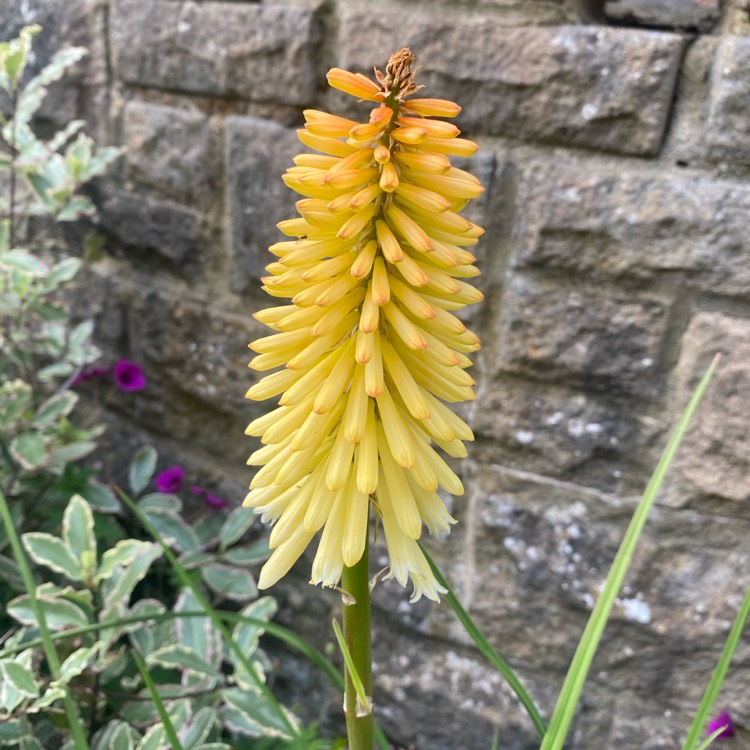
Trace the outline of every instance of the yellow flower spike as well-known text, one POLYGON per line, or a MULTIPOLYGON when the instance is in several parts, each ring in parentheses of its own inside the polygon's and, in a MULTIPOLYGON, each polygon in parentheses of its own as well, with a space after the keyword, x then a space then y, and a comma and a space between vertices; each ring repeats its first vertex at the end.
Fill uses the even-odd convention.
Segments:
POLYGON ((451 165, 449 156, 471 156, 477 144, 460 137, 457 126, 435 118, 456 117, 461 108, 447 100, 412 97, 421 87, 414 80, 412 53, 402 49, 390 59, 384 73, 376 70, 376 79, 334 68, 328 75, 331 86, 372 104, 361 122, 314 110, 304 110, 306 126, 297 132, 301 142, 318 153, 298 155, 282 180, 304 198, 296 203, 299 216, 279 223, 279 229, 290 238, 269 248, 275 257, 262 280, 264 290, 281 302, 254 316, 274 332, 253 342, 252 370, 269 371, 246 395, 257 400, 278 396, 278 407, 250 423, 246 433, 261 439, 262 446, 251 455, 250 463, 258 467, 245 502, 266 521, 276 522, 270 543, 275 550, 261 572, 259 585, 266 588, 286 573, 317 533, 321 534, 312 569, 312 582, 336 586, 345 567, 355 566, 365 552, 370 504, 382 518, 392 578, 414 586, 413 600, 423 595, 435 600, 442 592, 416 542, 425 526, 430 533, 446 533, 454 521, 436 490, 440 487, 457 495, 464 491, 459 478, 441 456, 464 457, 472 430, 445 405, 474 398, 467 354, 479 348, 479 340, 453 312, 482 298, 481 293, 465 281, 476 275, 475 256, 463 248, 475 245, 483 230, 459 214, 467 201, 484 191, 476 177, 451 165))

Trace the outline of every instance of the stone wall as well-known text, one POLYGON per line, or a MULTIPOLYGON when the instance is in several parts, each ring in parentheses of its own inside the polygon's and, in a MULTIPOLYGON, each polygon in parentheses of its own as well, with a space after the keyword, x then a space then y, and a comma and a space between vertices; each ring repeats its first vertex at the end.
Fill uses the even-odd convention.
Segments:
MULTIPOLYGON (((464 108, 457 124, 484 148, 467 165, 488 188, 469 216, 489 229, 479 249, 486 303, 470 315, 484 343, 474 369, 479 398, 465 412, 478 437, 461 469, 468 492, 452 504, 460 525, 430 546, 478 623, 518 671, 547 714, 636 501, 696 380, 718 350, 725 358, 652 517, 590 676, 570 747, 585 750, 678 748, 750 577, 750 230, 750 18, 745 0, 669 0, 573 3, 560 0, 386 0, 293 0, 259 3, 223 0, 0 0, 0 34, 9 38, 25 22, 44 24, 37 64, 63 42, 87 45, 92 52, 62 86, 54 87, 44 113, 52 124, 83 116, 100 142, 124 145, 128 153, 94 189, 108 257, 89 271, 84 307, 97 317, 99 340, 111 356, 128 356, 146 367, 149 389, 109 403, 110 447, 124 457, 142 440, 157 444, 163 456, 189 466, 196 480, 239 504, 250 476, 243 464, 252 447, 242 430, 260 408, 242 397, 255 376, 247 370, 247 342, 261 331, 249 314, 266 303, 258 283, 279 219, 291 217, 295 198, 279 179, 299 147, 295 135, 304 107, 353 112, 351 103, 325 87, 325 71, 334 65, 366 72, 402 45, 416 52, 428 95, 456 99, 464 108)), ((391 736, 420 750, 484 749, 499 726, 504 750, 536 748, 533 730, 503 681, 480 659, 446 605, 407 604, 407 593, 393 584, 376 587, 376 706, 391 736)), ((307 587, 309 560, 275 592, 283 602, 281 618, 319 644, 326 644, 337 597, 307 587)), ((317 673, 280 651, 277 687, 330 727, 341 706, 317 673)), ((750 724, 750 650, 743 646, 720 702, 741 723, 750 724)))

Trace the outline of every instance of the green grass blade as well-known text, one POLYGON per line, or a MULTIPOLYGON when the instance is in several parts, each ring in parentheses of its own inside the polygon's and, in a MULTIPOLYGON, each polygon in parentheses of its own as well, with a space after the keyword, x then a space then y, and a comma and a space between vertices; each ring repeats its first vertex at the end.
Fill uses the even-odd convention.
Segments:
POLYGON ((727 672, 743 631, 750 615, 750 588, 748 588, 743 601, 738 611, 716 666, 702 698, 682 748, 682 750, 693 750, 705 727, 710 713, 719 694, 727 672))
POLYGON ((720 727, 711 734, 696 750, 705 750, 713 745, 715 739, 724 731, 724 727, 720 727))
POLYGON ((535 703, 509 665, 492 646, 473 621, 458 599, 435 563, 421 542, 418 543, 439 584, 447 590, 446 599, 459 620, 475 643, 478 649, 491 665, 497 669, 508 683, 526 710, 535 728, 542 738, 545 733, 545 724, 535 703))
POLYGON ((231 633, 185 568, 180 562, 147 517, 128 495, 119 488, 115 488, 123 501, 136 516, 142 525, 159 544, 177 576, 184 585, 191 589, 198 602, 221 635, 224 640, 243 666, 261 694, 277 714, 285 726, 293 740, 302 743, 303 741, 299 731, 292 723, 284 710, 266 684, 261 680, 252 664, 234 639, 231 633))
POLYGON ((180 742, 174 727, 159 694, 155 684, 141 655, 135 648, 132 652, 135 662, 147 688, 158 713, 163 727, 173 750, 184 750, 180 742))
MULTIPOLYGON (((36 596, 36 585, 12 517, 4 494, 0 490, 0 513, 12 551, 16 563, 20 571, 32 609, 36 618, 41 642, 46 658, 49 670, 53 680, 59 680, 61 676, 61 663, 42 609, 36 596)), ((67 685, 64 685, 63 703, 69 726, 77 750, 88 750, 89 746, 76 704, 67 685)))
POLYGON ((719 360, 716 356, 692 396, 649 482, 632 518, 608 575, 604 588, 593 610, 577 648, 566 677, 540 750, 562 750, 590 667, 617 595, 620 589, 645 522, 668 469, 683 438, 693 414, 713 375, 719 360))

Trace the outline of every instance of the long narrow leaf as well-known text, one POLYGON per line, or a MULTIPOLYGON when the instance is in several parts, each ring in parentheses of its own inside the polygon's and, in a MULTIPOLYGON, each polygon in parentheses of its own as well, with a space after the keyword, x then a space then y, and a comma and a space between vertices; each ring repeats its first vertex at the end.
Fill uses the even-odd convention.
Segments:
POLYGON ((169 715, 154 682, 140 653, 135 648, 132 652, 134 659, 154 704, 168 739, 173 750, 184 750, 181 744, 169 715))
POLYGON ((727 672, 743 631, 750 615, 750 588, 748 588, 743 601, 738 611, 716 666, 702 698, 682 748, 682 750, 693 750, 705 727, 710 713, 719 694, 727 672))
POLYGON ((509 665, 492 646, 473 621, 456 596, 439 569, 423 545, 418 543, 439 584, 447 590, 446 599, 463 626, 474 641, 478 649, 493 667, 497 669, 508 683, 526 710, 540 737, 544 736, 546 727, 537 706, 509 665))
POLYGON ((656 496, 674 456, 684 436, 693 414, 715 371, 718 361, 718 355, 709 367, 692 396, 649 482, 632 518, 608 575, 604 588, 593 610, 577 648, 566 677, 540 750, 562 750, 591 664, 601 639, 604 629, 634 553, 636 545, 656 496))
POLYGON ((714 742, 724 730, 724 727, 720 727, 711 734, 706 739, 696 750, 706 750, 713 745, 714 742))

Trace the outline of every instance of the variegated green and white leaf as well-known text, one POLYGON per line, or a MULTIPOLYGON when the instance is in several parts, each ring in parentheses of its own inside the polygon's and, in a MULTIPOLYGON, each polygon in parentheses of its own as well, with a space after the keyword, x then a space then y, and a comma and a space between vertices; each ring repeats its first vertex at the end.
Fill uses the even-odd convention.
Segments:
POLYGON ((254 523, 257 517, 251 509, 239 507, 232 510, 226 518, 220 531, 220 547, 222 551, 234 544, 245 534, 254 523))
MULTIPOLYGON (((233 629, 233 637, 245 655, 250 656, 254 653, 258 646, 259 640, 264 632, 262 627, 248 623, 238 622, 233 629)), ((244 616, 251 617, 268 622, 276 613, 279 606, 273 597, 267 596, 261 598, 247 606, 239 613, 244 616)), ((229 659, 237 666, 239 662, 234 652, 229 651, 229 659)))
POLYGON ((0 708, 6 713, 12 713, 25 699, 38 697, 39 688, 32 672, 26 667, 14 660, 4 659, 0 661, 0 708))
POLYGON ((82 577, 82 567, 80 561, 68 545, 61 539, 50 534, 42 532, 29 532, 22 535, 22 541, 27 551, 34 561, 49 568, 73 581, 80 581, 82 577))
POLYGON ((150 665, 158 665, 170 669, 176 669, 189 671, 212 678, 217 678, 221 675, 217 669, 195 651, 179 644, 172 644, 147 654, 146 663, 150 665))
POLYGON ((72 497, 67 506, 63 517, 62 534, 64 542, 81 563, 84 573, 90 574, 96 566, 96 556, 97 548, 94 530, 94 520, 90 507, 84 498, 77 494, 72 497))
POLYGON ((258 591, 255 579, 250 571, 244 569, 217 563, 204 566, 201 570, 202 576, 207 585, 215 592, 223 597, 236 601, 246 601, 257 596, 258 591))
POLYGON ((215 725, 218 719, 218 713, 213 707, 205 706, 199 710, 183 724, 178 733, 178 736, 183 746, 184 750, 194 750, 194 748, 204 742, 215 725))
MULTIPOLYGON (((65 599, 46 596, 38 596, 38 601, 48 626, 52 630, 60 630, 71 627, 82 627, 89 624, 89 619, 86 613, 77 605, 65 599)), ((36 626, 38 621, 36 615, 31 606, 28 595, 24 595, 13 600, 8 604, 7 611, 12 617, 23 624, 36 626)))
POLYGON ((103 581, 102 590, 105 607, 120 601, 126 602, 136 585, 146 574, 152 563, 162 555, 161 547, 155 543, 144 542, 139 555, 124 567, 116 566, 113 572, 103 581))

